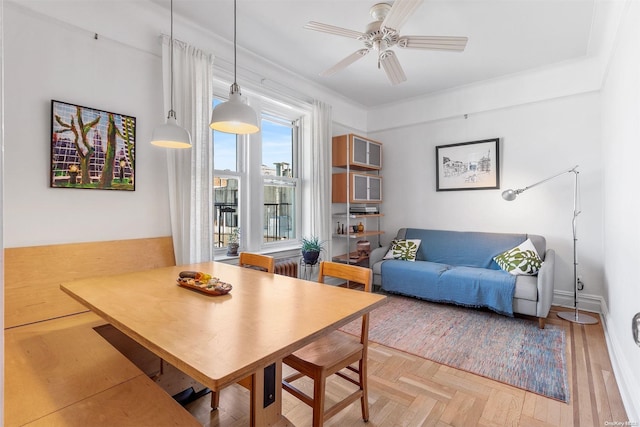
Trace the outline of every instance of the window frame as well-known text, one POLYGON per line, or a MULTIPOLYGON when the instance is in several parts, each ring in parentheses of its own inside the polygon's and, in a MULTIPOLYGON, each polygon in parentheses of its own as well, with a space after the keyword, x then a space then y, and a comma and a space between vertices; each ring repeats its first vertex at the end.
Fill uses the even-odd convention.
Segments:
MULTIPOLYGON (((292 165, 293 177, 276 177, 263 174, 261 169, 263 144, 262 133, 247 135, 236 135, 236 171, 213 169, 213 176, 234 178, 238 180, 238 225, 242 231, 240 235, 240 250, 270 253, 287 250, 298 247, 302 228, 302 198, 304 181, 301 177, 302 167, 301 151, 302 153, 303 118, 307 113, 295 106, 259 95, 251 98, 251 106, 255 109, 260 121, 266 120, 292 127, 292 165), (293 212, 293 223, 295 224, 291 238, 266 242, 264 236, 266 226, 264 218, 264 200, 266 180, 275 178, 295 185, 295 204, 293 212), (259 240, 251 230, 262 230, 259 240), (256 219, 254 212, 260 212, 256 219), (255 163, 259 163, 259 168, 255 168, 255 163), (244 232, 249 229, 249 234, 244 232)), ((213 99, 228 100, 228 95, 224 96, 221 87, 214 87, 213 99)), ((223 258, 226 254, 226 247, 214 247, 214 258, 223 258)), ((215 166, 215 136, 212 134, 213 146, 211 163, 215 166)))

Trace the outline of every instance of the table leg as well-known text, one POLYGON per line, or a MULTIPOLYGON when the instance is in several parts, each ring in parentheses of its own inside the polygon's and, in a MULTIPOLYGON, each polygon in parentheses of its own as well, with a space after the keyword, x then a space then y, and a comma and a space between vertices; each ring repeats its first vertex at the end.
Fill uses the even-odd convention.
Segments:
POLYGON ((250 424, 252 427, 257 426, 293 426, 282 414, 282 358, 271 364, 257 370, 252 376, 252 380, 253 386, 251 390, 251 411, 250 424))

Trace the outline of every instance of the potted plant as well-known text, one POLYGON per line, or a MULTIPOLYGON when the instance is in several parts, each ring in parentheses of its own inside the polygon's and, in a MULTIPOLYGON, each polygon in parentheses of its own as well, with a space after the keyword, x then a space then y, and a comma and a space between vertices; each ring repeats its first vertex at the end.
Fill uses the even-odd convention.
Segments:
POLYGON ((235 227, 237 228, 233 228, 230 234, 228 243, 227 248, 228 248, 227 253, 228 256, 237 256, 238 254, 239 243, 240 235, 240 227, 235 227))
POLYGON ((303 237, 301 241, 302 243, 301 250, 305 264, 311 265, 315 265, 317 263, 320 253, 324 248, 324 242, 319 240, 318 236, 312 236, 308 238, 303 237))

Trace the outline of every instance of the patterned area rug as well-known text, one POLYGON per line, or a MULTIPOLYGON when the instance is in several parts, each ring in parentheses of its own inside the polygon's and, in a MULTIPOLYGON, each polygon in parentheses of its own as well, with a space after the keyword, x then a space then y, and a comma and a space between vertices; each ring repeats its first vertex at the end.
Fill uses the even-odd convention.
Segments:
MULTIPOLYGON (((389 296, 388 303, 371 312, 369 337, 371 341, 449 366, 476 374, 564 402, 569 402, 569 392, 565 354, 565 334, 563 329, 554 325, 546 325, 545 329, 539 329, 537 320, 507 317, 492 312, 430 302, 399 296, 389 296)), ((359 322, 354 322, 341 329, 346 332, 359 336, 359 322)))

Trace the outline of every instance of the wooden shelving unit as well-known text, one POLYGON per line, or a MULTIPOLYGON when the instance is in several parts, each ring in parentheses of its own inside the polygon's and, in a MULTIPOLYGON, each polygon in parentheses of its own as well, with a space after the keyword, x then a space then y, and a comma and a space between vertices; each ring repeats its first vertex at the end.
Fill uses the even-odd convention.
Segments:
POLYGON ((331 257, 333 261, 359 265, 368 266, 368 256, 362 255, 353 250, 354 242, 365 239, 373 242, 370 247, 375 248, 375 243, 380 244, 380 235, 384 234, 380 226, 380 218, 384 216, 378 209, 378 213, 349 213, 352 206, 364 207, 369 206, 379 206, 382 201, 382 177, 380 173, 382 166, 382 144, 367 138, 352 134, 333 137, 332 164, 334 171, 332 178, 332 203, 345 205, 344 212, 333 213, 333 218, 345 225, 345 233, 338 232, 337 224, 332 238, 346 241, 346 253, 331 257), (364 226, 364 231, 353 232, 352 227, 362 222, 364 226))

